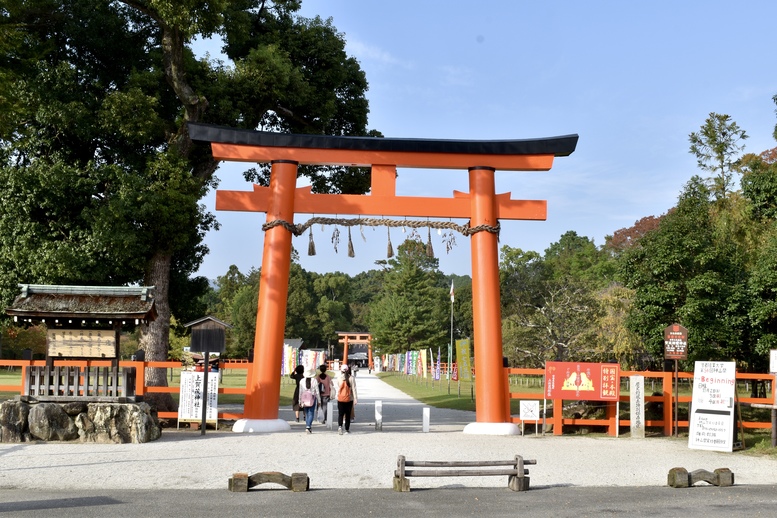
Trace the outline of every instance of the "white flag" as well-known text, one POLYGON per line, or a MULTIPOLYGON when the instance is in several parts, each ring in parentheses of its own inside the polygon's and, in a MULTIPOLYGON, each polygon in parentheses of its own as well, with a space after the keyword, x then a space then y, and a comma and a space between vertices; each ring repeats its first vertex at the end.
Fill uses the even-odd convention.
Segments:
POLYGON ((454 302, 454 284, 452 279, 451 283, 450 294, 450 298, 451 302, 454 302))

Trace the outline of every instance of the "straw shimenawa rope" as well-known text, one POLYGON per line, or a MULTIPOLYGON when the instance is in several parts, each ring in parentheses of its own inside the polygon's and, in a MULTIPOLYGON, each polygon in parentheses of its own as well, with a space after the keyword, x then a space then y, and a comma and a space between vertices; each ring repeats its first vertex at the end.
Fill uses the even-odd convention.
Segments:
MULTIPOLYGON (((336 226, 332 235, 332 241, 336 254, 340 239, 340 232, 337 226, 345 226, 348 230, 348 257, 355 257, 351 236, 350 228, 354 226, 387 226, 388 238, 387 257, 391 258, 394 254, 390 236, 390 227, 408 227, 414 229, 428 227, 428 232, 426 252, 429 257, 433 257, 433 248, 431 242, 431 228, 440 230, 444 229, 458 232, 465 236, 470 236, 476 233, 485 231, 498 235, 501 228, 498 222, 496 226, 482 225, 471 227, 467 224, 461 225, 448 221, 414 220, 395 220, 384 218, 364 218, 348 219, 325 217, 314 217, 302 224, 295 224, 279 219, 266 223, 262 226, 262 231, 267 231, 280 225, 297 237, 301 235, 310 228, 309 238, 308 255, 316 255, 312 232, 312 226, 316 224, 336 226)), ((455 239, 451 235, 446 243, 447 252, 451 250, 455 243, 455 239)))

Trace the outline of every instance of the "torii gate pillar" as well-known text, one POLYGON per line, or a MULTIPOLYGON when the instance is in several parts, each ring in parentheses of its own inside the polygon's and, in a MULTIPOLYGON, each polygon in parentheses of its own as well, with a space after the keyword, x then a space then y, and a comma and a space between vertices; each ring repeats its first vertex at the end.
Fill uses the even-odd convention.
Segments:
MULTIPOLYGON (((480 232, 471 236, 473 321, 479 324, 474 327, 475 393, 486 395, 476 401, 477 421, 466 426, 464 433, 482 433, 517 434, 511 427, 518 427, 510 421, 508 406, 506 376, 500 375, 503 371, 502 350, 501 309, 498 262, 498 246, 496 233, 480 232)), ((474 167, 469 169, 469 178, 471 209, 471 226, 487 225, 495 228, 498 223, 496 206, 494 168, 474 167)))
POLYGON ((470 229, 484 228, 471 234, 476 402, 476 422, 465 426, 465 433, 506 435, 520 433, 516 424, 512 423, 502 362, 502 344, 497 235, 499 219, 546 220, 546 202, 537 200, 511 200, 509 193, 496 195, 494 171, 542 171, 551 169, 554 156, 567 156, 575 150, 578 135, 540 139, 486 142, 293 135, 240 130, 189 122, 191 140, 211 142, 214 159, 272 163, 270 187, 254 186, 253 192, 217 191, 217 210, 267 212, 254 351, 254 362, 248 374, 244 416, 232 429, 237 432, 261 432, 289 430, 288 423, 279 419, 280 372, 291 256, 291 230, 295 213, 340 214, 369 214, 453 218, 470 218, 470 229), (371 192, 369 196, 312 194, 309 188, 295 188, 298 164, 354 166, 372 167, 371 192), (395 196, 396 167, 444 169, 469 169, 469 193, 455 192, 451 199, 395 196))

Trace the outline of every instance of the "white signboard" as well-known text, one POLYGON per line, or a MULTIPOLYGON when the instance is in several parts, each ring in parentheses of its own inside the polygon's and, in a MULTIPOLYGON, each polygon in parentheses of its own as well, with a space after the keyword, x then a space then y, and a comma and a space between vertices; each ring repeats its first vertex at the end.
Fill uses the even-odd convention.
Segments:
POLYGON ((644 383, 644 376, 638 375, 632 375, 630 378, 630 432, 632 438, 645 438, 645 417, 644 410, 645 406, 644 383))
POLYGON ((202 420, 203 403, 206 401, 203 397, 207 397, 206 421, 217 421, 218 417, 218 376, 214 375, 209 376, 207 394, 203 394, 204 378, 204 372, 182 371, 180 381, 180 393, 178 411, 178 421, 191 421, 198 422, 202 420))
POLYGON ((521 400, 520 405, 519 416, 521 421, 537 421, 540 419, 539 402, 538 400, 521 400))
POLYGON ((695 362, 691 409, 689 436, 689 448, 731 452, 733 448, 734 415, 735 395, 735 381, 736 371, 734 362, 702 362, 695 362))
POLYGON ((771 350, 770 351, 770 368, 769 372, 772 373, 777 373, 777 350, 773 349, 771 350))

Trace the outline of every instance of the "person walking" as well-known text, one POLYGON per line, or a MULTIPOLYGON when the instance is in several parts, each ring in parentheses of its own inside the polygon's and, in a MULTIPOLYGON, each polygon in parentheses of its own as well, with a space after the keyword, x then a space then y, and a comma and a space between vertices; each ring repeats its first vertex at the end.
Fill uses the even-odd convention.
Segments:
POLYGON ((292 399, 292 403, 293 409, 295 413, 296 422, 299 422, 300 412, 299 398, 300 382, 303 378, 304 370, 304 366, 300 364, 296 366, 295 370, 290 374, 290 378, 296 382, 296 386, 293 395, 292 399))
POLYGON ((328 416, 327 414, 328 410, 328 404, 331 399, 334 387, 334 382, 332 377, 327 374, 327 365, 323 364, 319 367, 320 373, 317 377, 317 380, 319 384, 321 407, 322 411, 322 424, 326 424, 328 416))
POLYGON ((343 433, 349 434, 352 413, 357 402, 357 391, 355 379, 351 374, 348 365, 343 365, 335 381, 335 385, 338 409, 338 432, 341 436, 343 433))
POLYGON ((304 413, 306 429, 307 434, 312 434, 312 424, 315 416, 316 410, 320 404, 320 395, 318 383, 316 380, 316 372, 312 369, 306 369, 303 374, 303 379, 300 383, 299 403, 304 413))

